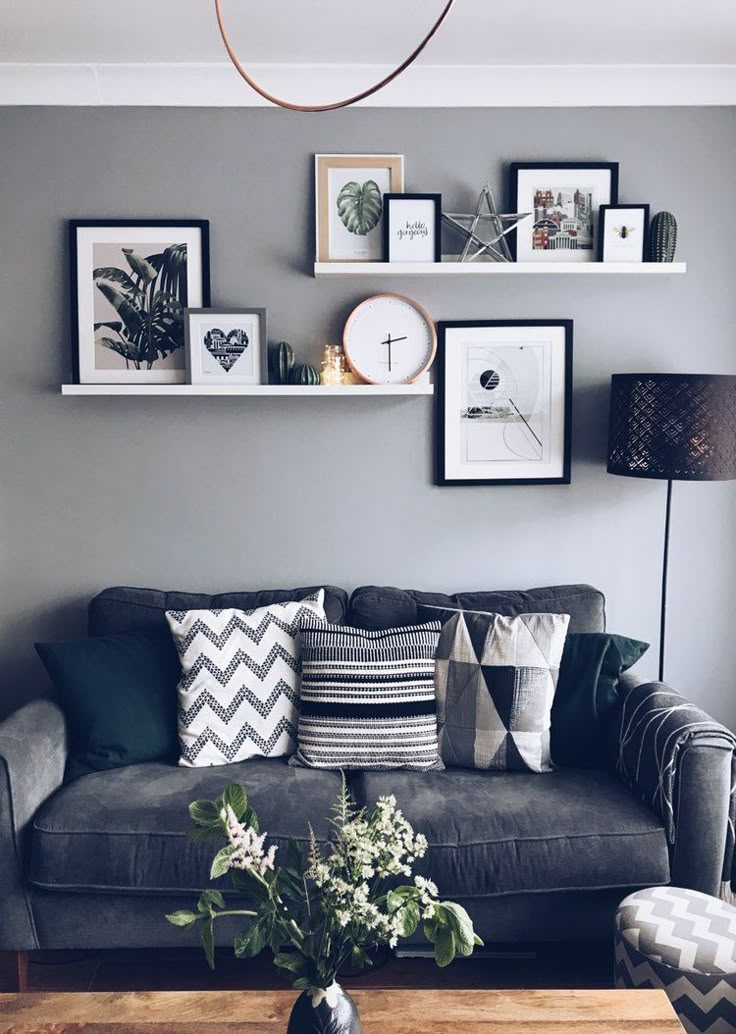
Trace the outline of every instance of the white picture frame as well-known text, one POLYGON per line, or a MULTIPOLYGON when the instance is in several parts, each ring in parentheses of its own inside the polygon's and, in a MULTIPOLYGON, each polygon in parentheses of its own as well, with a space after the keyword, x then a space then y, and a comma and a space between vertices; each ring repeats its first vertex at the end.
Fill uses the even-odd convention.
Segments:
POLYGON ((186 307, 209 305, 209 223, 203 220, 74 220, 69 223, 70 262, 72 295, 72 355, 74 378, 77 383, 111 383, 172 384, 186 382, 184 315, 186 307))
POLYGON ((267 367, 266 310, 262 308, 191 308, 186 310, 185 333, 188 383, 196 385, 257 385, 263 383, 267 367))
POLYGON ((404 189, 404 156, 396 154, 376 155, 342 154, 316 154, 315 159, 316 259, 320 262, 379 262, 383 256, 382 218, 383 210, 383 195, 387 193, 402 193, 404 189))

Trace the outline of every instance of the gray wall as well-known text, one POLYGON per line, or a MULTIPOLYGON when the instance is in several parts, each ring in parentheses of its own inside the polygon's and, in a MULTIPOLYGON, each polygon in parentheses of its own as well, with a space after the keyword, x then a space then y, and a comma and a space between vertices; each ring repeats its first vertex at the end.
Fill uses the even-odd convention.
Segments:
MULTIPOLYGON (((273 110, 5 109, 0 112, 0 565, 0 707, 4 712, 45 685, 32 640, 81 634, 86 600, 105 585, 126 584, 209 590, 329 581, 349 588, 368 582, 447 590, 530 586, 581 580, 595 583, 609 596, 609 627, 656 644, 643 669, 655 672, 664 484, 609 477, 604 467, 608 381, 615 370, 736 372, 734 267, 736 122, 733 109, 542 110, 356 110, 324 116, 296 116, 273 110), (685 278, 407 281, 400 286, 438 317, 573 317, 575 321, 574 466, 571 487, 437 488, 431 481, 432 400, 61 398, 57 387, 70 376, 65 219, 72 217, 203 217, 211 219, 213 303, 266 305, 272 335, 317 358, 324 341, 337 340, 347 311, 364 295, 398 286, 392 280, 316 281, 309 276, 313 257, 312 158, 313 151, 400 152, 406 154, 408 190, 442 190, 448 208, 468 206, 487 176, 499 186, 508 159, 619 159, 622 200, 646 201, 679 215, 682 255, 691 265, 685 278)), ((736 484, 677 484, 674 502, 668 677, 676 685, 736 728, 734 605, 736 484)))

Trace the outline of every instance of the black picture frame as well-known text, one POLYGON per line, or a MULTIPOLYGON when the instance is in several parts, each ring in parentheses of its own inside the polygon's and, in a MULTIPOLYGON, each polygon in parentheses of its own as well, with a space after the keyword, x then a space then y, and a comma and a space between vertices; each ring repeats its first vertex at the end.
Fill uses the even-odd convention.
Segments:
POLYGON ((475 320, 441 321, 437 324, 438 346, 435 370, 436 411, 435 464, 435 484, 439 486, 504 486, 571 485, 572 401, 573 367, 573 333, 574 321, 570 319, 501 319, 497 320, 475 320), (446 425, 445 420, 446 398, 446 366, 448 358, 447 333, 448 329, 522 327, 556 327, 564 329, 564 395, 563 418, 564 423, 563 446, 563 468, 561 476, 550 478, 488 478, 468 479, 448 478, 446 468, 446 425))
POLYGON ((202 282, 201 287, 202 307, 210 307, 210 255, 209 220, 201 220, 188 218, 176 219, 100 219, 84 218, 69 220, 67 225, 70 271, 70 305, 72 361, 72 374, 74 383, 80 383, 80 354, 79 317, 78 234, 79 229, 129 228, 134 229, 178 227, 185 227, 198 230, 200 234, 201 248, 202 282))
POLYGON ((598 234, 597 261, 605 263, 605 227, 606 215, 609 211, 632 210, 641 210, 644 214, 643 223, 641 257, 639 260, 630 260, 634 263, 647 261, 649 250, 649 237, 650 205, 639 203, 626 204, 622 203, 599 205, 598 226, 598 234))
MULTIPOLYGON (((607 162, 585 161, 561 162, 538 161, 530 162, 523 161, 510 163, 508 171, 508 210, 512 212, 519 210, 519 173, 523 171, 551 171, 580 170, 609 171, 610 175, 610 194, 609 203, 614 205, 618 203, 619 169, 619 162, 607 162)), ((513 261, 517 261, 518 229, 514 229, 508 236, 509 246, 513 261)), ((594 225, 597 233, 598 225, 598 219, 594 216, 594 225)), ((597 256, 597 241, 592 252, 597 256)))
POLYGON ((382 225, 383 239, 383 262, 393 261, 390 256, 391 210, 392 205, 399 204, 403 201, 427 201, 432 203, 434 208, 433 231, 434 236, 433 261, 437 263, 441 262, 442 256, 442 195, 438 193, 384 193, 383 198, 383 207, 382 225))

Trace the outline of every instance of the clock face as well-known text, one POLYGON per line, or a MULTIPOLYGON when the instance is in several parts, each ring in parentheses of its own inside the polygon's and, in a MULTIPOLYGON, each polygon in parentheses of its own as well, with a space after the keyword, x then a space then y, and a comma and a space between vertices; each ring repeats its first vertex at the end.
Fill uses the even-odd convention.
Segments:
POLYGON ((436 350, 436 333, 434 323, 422 307, 402 296, 386 294, 372 297, 357 306, 348 319, 344 332, 344 351, 351 368, 366 381, 378 384, 393 384, 410 383, 422 375, 432 363, 436 350))

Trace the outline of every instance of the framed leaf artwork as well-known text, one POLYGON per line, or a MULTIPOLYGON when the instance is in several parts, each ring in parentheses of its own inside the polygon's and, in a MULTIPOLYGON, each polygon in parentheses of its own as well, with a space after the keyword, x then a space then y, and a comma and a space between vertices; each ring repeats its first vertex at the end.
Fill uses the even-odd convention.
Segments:
POLYGON ((185 334, 185 308, 209 306, 209 222, 202 220, 76 220, 69 223, 74 377, 78 383, 183 383, 186 379, 185 334))
POLYGON ((342 261, 381 261, 383 250, 383 196, 389 193, 402 193, 404 188, 404 159, 402 155, 387 155, 321 154, 315 156, 316 206, 316 257, 319 262, 342 261))

